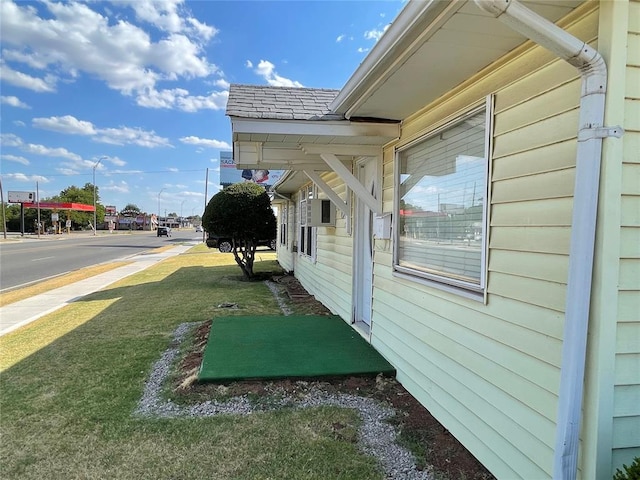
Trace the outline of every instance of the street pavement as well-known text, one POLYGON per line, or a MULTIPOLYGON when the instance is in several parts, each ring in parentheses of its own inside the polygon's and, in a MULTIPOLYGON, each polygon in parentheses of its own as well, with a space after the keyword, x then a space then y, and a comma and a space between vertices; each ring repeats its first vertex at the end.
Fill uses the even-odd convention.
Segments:
POLYGON ((143 270, 167 258, 183 253, 198 243, 193 243, 177 245, 163 252, 137 255, 125 258, 132 263, 92 277, 47 292, 0 308, 0 336, 4 335, 19 328, 87 295, 102 289, 128 276, 143 270))

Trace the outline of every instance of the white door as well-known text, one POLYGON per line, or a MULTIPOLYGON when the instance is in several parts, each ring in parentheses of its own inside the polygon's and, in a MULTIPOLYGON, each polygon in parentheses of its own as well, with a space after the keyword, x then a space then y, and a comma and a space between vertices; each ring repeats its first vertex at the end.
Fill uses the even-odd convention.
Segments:
MULTIPOLYGON (((372 292, 373 282, 373 213, 363 201, 357 198, 355 211, 356 217, 355 223, 354 254, 354 298, 355 302, 354 309, 354 322, 361 322, 369 328, 371 324, 372 292)), ((377 173, 377 158, 368 158, 356 164, 359 180, 373 196, 377 198, 377 187, 376 183, 377 173)))

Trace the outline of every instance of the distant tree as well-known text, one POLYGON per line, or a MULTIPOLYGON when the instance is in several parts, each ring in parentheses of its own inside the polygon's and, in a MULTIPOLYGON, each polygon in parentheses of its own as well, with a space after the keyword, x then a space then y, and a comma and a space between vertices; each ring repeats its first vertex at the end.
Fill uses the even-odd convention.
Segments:
POLYGON ((253 265, 258 241, 275 237, 277 225, 269 197, 264 188, 258 184, 247 182, 229 185, 212 197, 205 209, 202 219, 202 224, 205 230, 230 237, 232 241, 233 254, 236 262, 240 267, 246 279, 254 279, 253 265))
POLYGON ((143 213, 139 207, 137 205, 129 203, 124 208, 120 210, 120 214, 126 217, 132 217, 137 216, 143 213))
POLYGON ((133 219, 137 217, 143 213, 137 205, 129 203, 124 208, 119 211, 120 215, 128 219, 128 227, 131 231, 138 226, 133 219))
MULTIPOLYGON (((94 185, 91 183, 87 183, 81 188, 77 187, 73 185, 61 191, 59 195, 53 197, 47 201, 67 203, 79 203, 89 205, 93 205, 94 199, 94 185)), ((93 212, 87 212, 71 211, 69 214, 74 228, 80 228, 88 225, 89 223, 93 223, 93 212)), ((99 203, 99 189, 96 185, 95 189, 96 209, 96 221, 99 225, 104 222, 105 210, 104 206, 99 203)), ((64 211, 64 218, 68 214, 64 211)))

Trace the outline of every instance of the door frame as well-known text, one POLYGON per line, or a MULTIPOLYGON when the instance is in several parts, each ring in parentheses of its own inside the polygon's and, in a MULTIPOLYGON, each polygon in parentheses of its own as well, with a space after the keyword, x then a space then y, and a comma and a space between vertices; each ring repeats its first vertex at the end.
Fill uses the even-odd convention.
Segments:
MULTIPOLYGON (((365 202, 356 197, 354 204, 353 281, 353 299, 352 322, 363 337, 370 341, 371 337, 372 321, 373 274, 374 262, 374 244, 373 231, 374 213, 365 202)), ((361 157, 354 163, 355 175, 363 185, 375 198, 379 200, 381 191, 379 177, 381 159, 377 157, 361 157), (366 172, 367 167, 374 171, 366 172)))

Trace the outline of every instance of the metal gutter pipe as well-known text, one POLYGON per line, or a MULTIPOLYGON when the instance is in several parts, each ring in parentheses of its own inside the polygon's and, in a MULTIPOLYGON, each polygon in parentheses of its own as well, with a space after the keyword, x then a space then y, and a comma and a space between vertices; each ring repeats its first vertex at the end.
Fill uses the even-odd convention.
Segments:
POLYGON ((576 479, 584 383, 584 378, 596 226, 600 169, 602 150, 602 139, 611 136, 620 138, 624 132, 621 127, 607 128, 603 126, 606 95, 607 71, 604 60, 596 50, 521 4, 516 0, 474 0, 482 10, 491 14, 516 31, 552 52, 578 69, 582 78, 573 211, 561 367, 553 473, 553 479, 571 480, 576 479))

